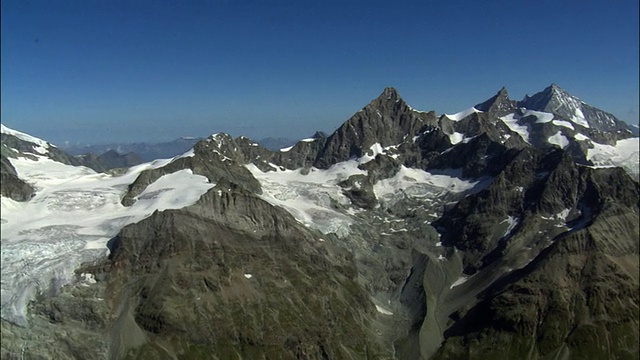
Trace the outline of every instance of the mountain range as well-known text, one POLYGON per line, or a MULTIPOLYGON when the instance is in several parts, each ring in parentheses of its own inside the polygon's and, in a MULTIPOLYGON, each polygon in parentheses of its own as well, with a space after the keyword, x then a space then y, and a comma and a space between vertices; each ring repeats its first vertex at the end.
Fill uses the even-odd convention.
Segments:
POLYGON ((410 108, 394 88, 388 88, 330 134, 320 133, 274 152, 247 138, 214 133, 177 156, 101 172, 43 140, 2 126, 2 357, 102 359, 142 358, 193 359, 635 359, 639 358, 639 238, 638 130, 553 85, 521 101, 512 101, 504 88, 487 100, 458 113, 439 115, 410 108))
MULTIPOLYGON (((119 159, 112 163, 105 159, 100 160, 107 169, 137 165, 145 162, 149 162, 157 159, 174 157, 187 151, 204 138, 192 137, 181 137, 172 141, 155 143, 116 143, 89 145, 76 144, 74 145, 66 144, 60 149, 67 153, 76 157, 88 157, 97 158, 106 156, 109 159, 119 159), (123 164, 122 158, 129 157, 131 159, 123 164)), ((271 137, 267 137, 257 141, 260 146, 270 150, 276 150, 293 145, 297 141, 282 137, 275 138, 271 137)))

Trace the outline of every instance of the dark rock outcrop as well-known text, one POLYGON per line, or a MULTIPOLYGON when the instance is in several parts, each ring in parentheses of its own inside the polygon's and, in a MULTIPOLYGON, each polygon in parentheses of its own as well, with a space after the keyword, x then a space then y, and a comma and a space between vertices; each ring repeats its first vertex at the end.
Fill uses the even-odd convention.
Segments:
POLYGON ((0 189, 2 196, 10 198, 16 201, 22 202, 27 201, 35 195, 35 189, 27 183, 19 178, 14 168, 7 157, 3 156, 0 157, 0 189))
POLYGON ((399 96, 394 88, 386 88, 381 95, 348 120, 327 138, 326 144, 319 154, 317 159, 313 165, 319 168, 327 168, 338 162, 347 160, 353 157, 362 157, 372 145, 378 143, 383 147, 398 145, 417 135, 424 125, 437 123, 434 112, 425 113, 413 111, 408 106, 399 96))

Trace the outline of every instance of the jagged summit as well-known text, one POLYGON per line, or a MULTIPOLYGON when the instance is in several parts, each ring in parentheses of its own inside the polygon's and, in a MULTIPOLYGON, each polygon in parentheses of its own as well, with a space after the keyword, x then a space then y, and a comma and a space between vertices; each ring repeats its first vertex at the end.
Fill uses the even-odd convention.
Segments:
MULTIPOLYGON (((503 87, 492 99, 452 116, 412 110, 390 87, 328 136, 318 134, 272 152, 247 138, 218 133, 197 142, 190 151, 129 169, 97 175, 85 168, 54 163, 45 157, 45 147, 2 133, 4 153, 0 157, 3 295, 0 357, 93 358, 176 358, 181 357, 435 359, 468 358, 471 353, 487 358, 526 359, 638 358, 638 343, 638 182, 614 164, 638 162, 638 137, 581 127, 558 115, 517 106, 503 87)), ((571 97, 553 85, 538 97, 543 105, 571 97)))
POLYGON ((577 103, 583 103, 581 100, 565 91, 556 84, 552 83, 540 92, 534 94, 533 96, 525 95, 522 101, 518 102, 518 105, 525 108, 537 111, 542 111, 551 112, 554 110, 552 106, 554 100, 559 101, 566 99, 570 99, 577 103))
POLYGON ((420 113, 412 110, 402 99, 394 87, 386 87, 380 95, 346 121, 328 137, 325 145, 314 164, 314 166, 321 168, 327 168, 332 165, 353 157, 360 157, 369 150, 371 146, 378 144, 383 147, 396 145, 401 143, 408 138, 413 138, 423 126, 428 123, 435 124, 436 120, 434 113, 420 113))
POLYGON ((489 113, 494 116, 500 117, 514 111, 516 107, 515 102, 510 99, 507 91, 505 87, 502 87, 500 91, 495 95, 489 99, 481 103, 474 106, 474 108, 480 111, 489 113))
POLYGON ((400 98, 400 97, 397 91, 394 87, 386 87, 378 98, 383 98, 387 100, 396 100, 400 98))
POLYGON ((321 131, 316 131, 312 137, 310 138, 315 139, 319 139, 328 137, 328 136, 325 132, 321 131))
POLYGON ((387 108, 396 103, 405 103, 402 99, 395 88, 391 87, 386 87, 379 96, 372 100, 366 107, 372 107, 378 109, 383 108, 387 108))
POLYGON ((586 103, 577 97, 560 88, 557 84, 553 83, 542 91, 531 96, 526 95, 522 101, 518 102, 518 106, 531 110, 550 113, 560 119, 569 121, 584 128, 592 128, 600 131, 623 132, 631 132, 628 125, 611 114, 596 108, 586 103))

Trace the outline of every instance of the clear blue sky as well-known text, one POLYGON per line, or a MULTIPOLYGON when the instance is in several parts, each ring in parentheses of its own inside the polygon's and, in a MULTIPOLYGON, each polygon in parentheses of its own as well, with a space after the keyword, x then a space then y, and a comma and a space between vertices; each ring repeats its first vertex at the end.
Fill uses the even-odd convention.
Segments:
POLYGON ((8 126, 57 143, 68 141, 99 143, 114 141, 154 141, 224 132, 259 139, 266 136, 305 137, 317 130, 330 132, 380 93, 385 86, 394 86, 411 107, 443 113, 457 112, 485 100, 505 85, 514 100, 555 83, 583 100, 632 123, 638 123, 638 0, 473 1, 230 1, 2 0, 1 45, 1 121, 8 126))

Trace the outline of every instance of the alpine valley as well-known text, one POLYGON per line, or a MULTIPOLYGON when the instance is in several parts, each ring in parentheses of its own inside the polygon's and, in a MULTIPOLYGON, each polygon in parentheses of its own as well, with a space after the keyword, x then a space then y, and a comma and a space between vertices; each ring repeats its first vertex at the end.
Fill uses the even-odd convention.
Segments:
POLYGON ((43 140, 2 126, 1 291, 2 359, 639 359, 639 143, 638 130, 553 85, 521 101, 511 100, 504 88, 491 98, 457 114, 443 115, 411 109, 393 88, 388 88, 329 135, 320 132, 280 151, 271 151, 246 138, 216 133, 196 143, 191 150, 171 158, 110 170, 97 158, 72 156, 43 140))

